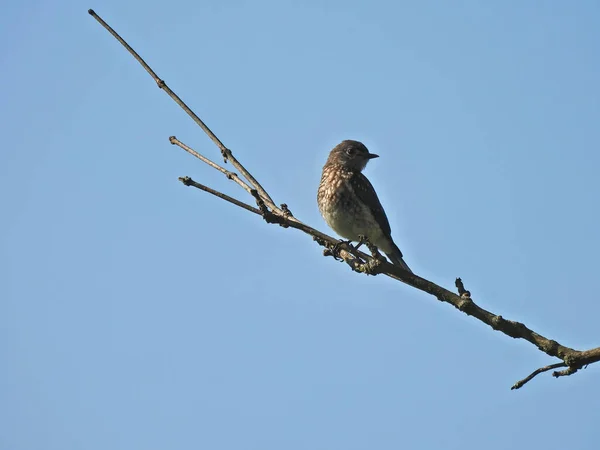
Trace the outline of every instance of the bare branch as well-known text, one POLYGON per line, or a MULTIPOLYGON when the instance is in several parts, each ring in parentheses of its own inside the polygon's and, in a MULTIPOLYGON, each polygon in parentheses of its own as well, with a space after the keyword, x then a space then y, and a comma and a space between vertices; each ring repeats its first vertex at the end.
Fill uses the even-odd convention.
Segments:
POLYGON ((160 89, 164 90, 196 123, 210 138, 221 151, 222 155, 226 161, 229 160, 232 164, 249 182, 259 193, 267 205, 274 210, 279 210, 269 195, 253 176, 243 167, 233 155, 230 149, 225 146, 199 117, 169 88, 164 80, 160 79, 157 75, 151 68, 127 42, 100 17, 91 8, 87 12, 93 17, 130 53, 155 81, 160 89))
POLYGON ((552 373, 553 377, 557 377, 556 378, 564 376, 569 376, 575 373, 579 370, 579 367, 575 367, 571 366, 566 369, 561 371, 556 371, 552 373))
POLYGON ((539 374, 556 368, 562 367, 566 367, 566 363, 557 363, 540 368, 536 370, 527 377, 515 383, 511 388, 511 390, 519 389, 525 384, 539 374))
POLYGON ((202 184, 196 182, 189 177, 185 176, 186 177, 179 177, 179 181, 181 181, 184 185, 188 186, 192 186, 204 191, 212 194, 220 198, 258 215, 262 215, 260 210, 249 205, 225 194, 215 190, 202 184))
POLYGON ((175 136, 171 136, 169 140, 171 144, 176 145, 183 149, 187 152, 204 162, 215 169, 221 172, 229 179, 234 181, 250 194, 253 189, 249 186, 236 174, 227 170, 199 153, 185 144, 178 140, 175 136))

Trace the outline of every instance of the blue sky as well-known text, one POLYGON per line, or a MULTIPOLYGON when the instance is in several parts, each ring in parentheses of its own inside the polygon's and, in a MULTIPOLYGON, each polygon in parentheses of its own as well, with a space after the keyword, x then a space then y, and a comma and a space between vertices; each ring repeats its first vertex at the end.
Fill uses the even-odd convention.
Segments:
POLYGON ((342 139, 359 139, 380 156, 366 168, 391 221, 393 234, 409 265, 419 274, 448 288, 459 275, 480 305, 576 349, 600 346, 596 284, 598 269, 600 102, 600 7, 597 2, 458 1, 454 2, 254 1, 150 2, 7 2, 0 18, 2 98, 0 105, 0 188, 3 214, 0 223, 0 357, 4 362, 0 377, 0 448, 9 450, 126 449, 416 449, 597 448, 599 365, 559 380, 543 374, 519 391, 508 390, 513 383, 538 367, 555 362, 528 343, 509 338, 418 291, 386 278, 359 276, 320 254, 322 250, 303 234, 264 224, 259 218, 176 181, 183 175, 248 201, 237 186, 168 142, 170 134, 217 161, 218 149, 86 12, 91 7, 116 29, 191 106, 280 203, 285 201, 297 217, 327 232, 316 205, 316 189, 327 152, 342 139))

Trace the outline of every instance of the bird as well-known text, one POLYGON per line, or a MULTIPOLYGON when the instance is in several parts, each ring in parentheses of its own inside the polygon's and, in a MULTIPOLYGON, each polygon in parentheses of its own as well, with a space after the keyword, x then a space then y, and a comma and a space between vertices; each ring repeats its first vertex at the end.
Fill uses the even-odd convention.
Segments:
POLYGON ((361 241, 362 237, 366 237, 370 243, 382 250, 393 264, 400 267, 406 271, 413 273, 404 260, 403 255, 391 237, 391 229, 387 216, 371 183, 362 172, 370 160, 379 157, 379 155, 371 153, 363 143, 355 140, 343 140, 330 151, 327 161, 323 167, 321 179, 317 195, 317 201, 320 212, 329 227, 342 237, 351 241, 361 241))

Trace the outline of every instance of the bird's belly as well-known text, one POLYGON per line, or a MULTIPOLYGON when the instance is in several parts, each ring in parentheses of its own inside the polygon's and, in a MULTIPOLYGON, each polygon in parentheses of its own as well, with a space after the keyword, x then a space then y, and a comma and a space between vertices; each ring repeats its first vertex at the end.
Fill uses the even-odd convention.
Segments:
POLYGON ((380 228, 376 222, 370 210, 362 205, 354 205, 354 207, 340 204, 334 205, 326 210, 323 215, 327 223, 337 234, 346 239, 354 241, 358 241, 360 236, 367 236, 370 242, 379 247, 384 241, 380 228))
POLYGON ((327 223, 337 234, 346 239, 357 241, 362 233, 362 230, 367 226, 362 226, 360 218, 339 209, 333 209, 325 218, 327 223))

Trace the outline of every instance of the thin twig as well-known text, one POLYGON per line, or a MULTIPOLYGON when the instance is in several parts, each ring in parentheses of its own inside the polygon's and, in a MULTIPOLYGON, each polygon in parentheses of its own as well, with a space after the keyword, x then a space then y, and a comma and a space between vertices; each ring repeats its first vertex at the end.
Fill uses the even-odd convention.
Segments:
POLYGON ((541 373, 557 368, 562 367, 568 366, 564 363, 558 363, 546 366, 538 369, 525 378, 515 383, 510 389, 513 390, 519 389, 528 382, 536 376, 541 373))
POLYGON ((181 100, 179 96, 172 91, 168 86, 165 81, 158 77, 157 75, 138 53, 111 27, 99 16, 91 8, 87 12, 93 17, 124 47, 148 73, 154 80, 160 89, 164 90, 196 123, 209 137, 221 151, 224 158, 230 161, 235 168, 240 172, 259 193, 265 202, 271 209, 281 212, 269 195, 260 184, 243 166, 233 155, 230 149, 225 146, 199 117, 181 100))
POLYGON ((202 184, 198 183, 189 177, 179 177, 179 181, 181 181, 184 185, 188 186, 192 186, 209 193, 249 211, 261 216, 261 211, 258 209, 227 195, 202 184))
POLYGON ((566 370, 556 371, 552 373, 552 376, 558 378, 558 377, 569 376, 577 372, 580 368, 581 367, 569 366, 566 370))
POLYGON ((227 170, 199 153, 185 144, 178 140, 175 136, 171 136, 169 140, 171 144, 176 145, 183 149, 187 152, 209 165, 211 167, 219 171, 225 175, 229 179, 234 181, 250 194, 253 189, 249 186, 236 174, 227 170))

